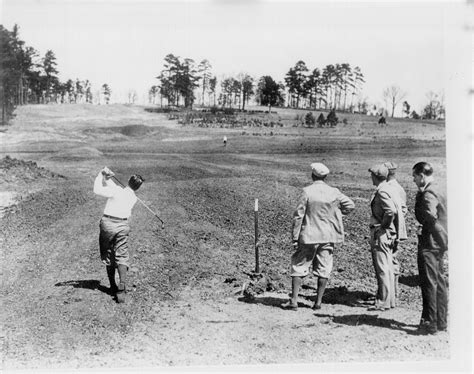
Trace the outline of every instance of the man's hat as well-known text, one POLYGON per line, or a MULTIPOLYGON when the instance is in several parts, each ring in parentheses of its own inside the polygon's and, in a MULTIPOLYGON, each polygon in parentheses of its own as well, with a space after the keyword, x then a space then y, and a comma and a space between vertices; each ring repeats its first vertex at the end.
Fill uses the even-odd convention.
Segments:
POLYGON ((315 175, 317 177, 323 177, 329 174, 330 171, 329 170, 324 164, 320 163, 313 163, 311 164, 312 174, 315 175))
POLYGON ((387 167, 383 164, 377 164, 367 170, 376 176, 379 177, 387 178, 389 171, 387 167))

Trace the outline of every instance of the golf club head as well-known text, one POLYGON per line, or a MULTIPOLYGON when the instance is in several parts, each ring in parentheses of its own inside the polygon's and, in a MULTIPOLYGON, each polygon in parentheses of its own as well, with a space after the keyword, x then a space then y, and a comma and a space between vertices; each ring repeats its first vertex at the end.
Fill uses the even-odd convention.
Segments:
POLYGON ((163 222, 161 226, 161 227, 163 231, 165 227, 163 222))

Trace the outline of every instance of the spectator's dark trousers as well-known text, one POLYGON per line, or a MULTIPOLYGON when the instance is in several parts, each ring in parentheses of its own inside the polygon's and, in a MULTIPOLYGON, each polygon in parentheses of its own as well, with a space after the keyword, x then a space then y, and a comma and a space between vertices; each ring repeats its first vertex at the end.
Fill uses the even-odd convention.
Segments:
POLYGON ((447 307, 448 303, 447 294, 447 280, 443 268, 443 251, 436 249, 426 249, 418 248, 418 263, 420 283, 422 293, 423 307, 421 321, 439 329, 446 329, 447 325, 447 307))

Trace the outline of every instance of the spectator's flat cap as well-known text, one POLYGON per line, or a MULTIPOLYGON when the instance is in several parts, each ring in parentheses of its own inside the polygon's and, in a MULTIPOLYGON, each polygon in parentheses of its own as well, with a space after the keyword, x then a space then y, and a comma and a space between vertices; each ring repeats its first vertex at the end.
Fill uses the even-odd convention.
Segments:
POLYGON ((320 163, 312 163, 311 165, 312 173, 317 177, 323 177, 329 174, 330 171, 329 170, 324 164, 320 163))
POLYGON ((387 167, 383 164, 377 164, 367 170, 376 176, 379 177, 387 178, 389 172, 387 167))
POLYGON ((385 162, 384 165, 389 171, 392 170, 396 170, 398 167, 399 166, 395 163, 390 161, 389 162, 385 162))

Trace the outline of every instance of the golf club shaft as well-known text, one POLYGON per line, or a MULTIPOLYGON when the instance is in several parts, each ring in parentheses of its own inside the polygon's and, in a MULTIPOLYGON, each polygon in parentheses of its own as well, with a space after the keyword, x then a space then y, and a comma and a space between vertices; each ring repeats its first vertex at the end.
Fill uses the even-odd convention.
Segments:
MULTIPOLYGON (((160 222, 164 225, 164 223, 162 219, 149 207, 139 198, 137 196, 137 200, 149 211, 157 218, 158 218, 160 222)), ((113 178, 118 184, 124 188, 125 188, 125 185, 119 180, 114 176, 110 177, 113 178)))

